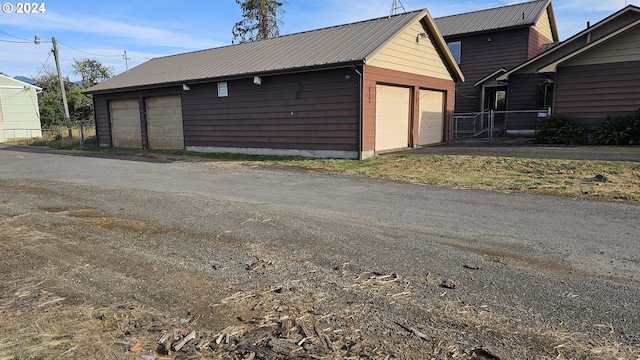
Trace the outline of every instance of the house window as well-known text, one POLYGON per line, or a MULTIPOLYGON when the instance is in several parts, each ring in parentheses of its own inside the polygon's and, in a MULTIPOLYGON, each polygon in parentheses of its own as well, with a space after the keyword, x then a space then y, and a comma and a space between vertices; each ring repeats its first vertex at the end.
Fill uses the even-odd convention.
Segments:
POLYGON ((457 64, 461 64, 461 44, 460 40, 455 42, 451 42, 447 43, 448 47, 454 58, 457 64))
POLYGON ((218 84, 217 82, 218 93, 218 97, 227 97, 228 95, 228 91, 227 82, 219 82, 218 84))

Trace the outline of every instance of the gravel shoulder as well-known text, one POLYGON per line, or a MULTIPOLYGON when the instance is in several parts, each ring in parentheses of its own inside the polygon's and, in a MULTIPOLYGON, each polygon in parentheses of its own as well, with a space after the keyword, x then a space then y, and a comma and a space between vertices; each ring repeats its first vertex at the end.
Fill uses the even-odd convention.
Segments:
POLYGON ((108 159, 55 152, 0 147, 0 227, 2 252, 0 292, 0 358, 78 358, 95 356, 138 359, 144 354, 168 358, 381 358, 586 358, 601 359, 638 358, 640 345, 638 312, 640 295, 640 207, 621 203, 601 203, 552 197, 437 188, 280 169, 250 167, 246 165, 176 159, 159 161, 137 157, 108 159), (177 343, 193 330, 197 337, 179 350, 156 342, 164 334, 171 334, 177 343))

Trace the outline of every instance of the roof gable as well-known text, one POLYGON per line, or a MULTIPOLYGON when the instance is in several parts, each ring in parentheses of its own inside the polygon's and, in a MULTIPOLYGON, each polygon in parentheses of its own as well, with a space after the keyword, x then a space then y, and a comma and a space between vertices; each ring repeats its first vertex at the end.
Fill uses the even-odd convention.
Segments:
POLYGON ((9 87, 15 87, 34 88, 37 90, 41 90, 41 88, 13 78, 0 74, 0 86, 9 87))
POLYGON ((443 36, 447 37, 459 35, 465 35, 490 31, 502 30, 512 28, 534 26, 545 12, 549 8, 550 19, 552 31, 557 40, 558 34, 555 22, 551 8, 551 0, 538 0, 534 1, 494 8, 449 16, 436 18, 435 21, 443 36))
POLYGON ((375 51, 367 57, 367 64, 385 68, 454 81, 464 81, 464 76, 445 42, 427 11, 422 19, 409 25, 397 33, 375 51))
MULTIPOLYGON (((433 22, 426 9, 354 23, 287 35, 269 39, 152 59, 128 71, 103 82, 86 91, 90 93, 104 92, 120 89, 131 89, 172 84, 203 82, 213 79, 227 79, 262 74, 272 74, 351 64, 363 64, 371 55, 386 44, 399 32, 426 17, 429 21, 433 22)), ((444 51, 449 52, 443 41, 444 51)))
POLYGON ((535 72, 539 69, 557 61, 592 45, 634 22, 640 18, 640 7, 630 5, 621 10, 576 34, 570 38, 554 46, 532 58, 520 65, 510 70, 498 78, 499 81, 507 81, 510 75, 516 73, 528 73, 535 72))
MULTIPOLYGON (((584 55, 587 55, 597 48, 610 47, 614 39, 619 38, 633 30, 637 30, 640 26, 640 20, 638 20, 618 30, 587 45, 578 50, 571 53, 543 67, 538 70, 539 73, 549 73, 556 72, 558 67, 559 66, 584 55)), ((624 49, 630 52, 634 60, 638 60, 640 57, 640 48, 637 47, 638 32, 636 32, 633 38, 629 39, 633 47, 624 46, 624 49)), ((608 62, 621 62, 629 60, 620 53, 613 53, 610 49, 602 50, 609 55, 608 62)), ((603 59, 597 59, 601 61, 603 59)))

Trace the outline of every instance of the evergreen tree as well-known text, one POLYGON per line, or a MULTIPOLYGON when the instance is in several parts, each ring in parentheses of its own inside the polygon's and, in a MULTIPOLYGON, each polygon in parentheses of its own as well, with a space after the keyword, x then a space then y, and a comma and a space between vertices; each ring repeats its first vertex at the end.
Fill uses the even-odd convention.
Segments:
POLYGON ((278 15, 283 15, 285 11, 281 8, 285 5, 283 1, 269 0, 236 0, 236 3, 241 7, 244 19, 234 25, 232 31, 233 37, 233 42, 237 42, 242 43, 265 39, 279 36, 279 26, 283 22, 278 19, 278 15))

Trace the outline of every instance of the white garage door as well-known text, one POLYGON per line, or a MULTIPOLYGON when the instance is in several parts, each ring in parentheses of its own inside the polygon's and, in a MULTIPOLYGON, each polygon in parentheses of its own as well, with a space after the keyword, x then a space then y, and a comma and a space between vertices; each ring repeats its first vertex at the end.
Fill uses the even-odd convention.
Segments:
POLYGON ((134 99, 113 100, 109 102, 110 118, 111 124, 112 144, 114 147, 135 148, 142 148, 141 124, 140 120, 139 101, 137 98, 134 99))
POLYGON ((440 91, 424 90, 420 90, 420 98, 419 107, 420 113, 418 139, 418 145, 424 145, 440 143, 443 141, 444 115, 444 93, 440 91))
POLYGON ((148 137, 148 146, 152 149, 184 149, 184 141, 182 116, 181 95, 163 96, 146 98, 147 123, 148 137))
POLYGON ((375 150, 379 151, 396 149, 409 147, 409 127, 410 105, 410 97, 411 93, 409 88, 405 88, 385 85, 376 85, 376 112, 375 135, 375 150))

